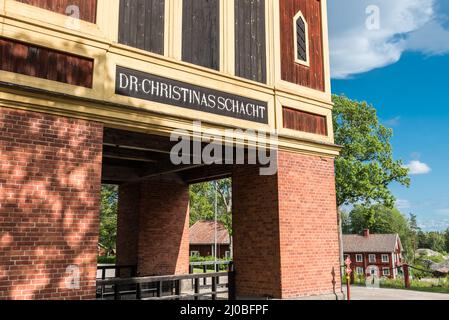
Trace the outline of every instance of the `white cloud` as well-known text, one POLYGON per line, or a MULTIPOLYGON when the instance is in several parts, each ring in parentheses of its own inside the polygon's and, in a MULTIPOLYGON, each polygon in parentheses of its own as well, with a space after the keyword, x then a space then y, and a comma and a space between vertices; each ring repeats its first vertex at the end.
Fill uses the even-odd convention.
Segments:
POLYGON ((415 161, 412 161, 408 164, 404 166, 409 169, 409 174, 412 175, 422 175, 427 174, 431 172, 431 168, 425 163, 421 162, 417 160, 413 160, 415 161))
POLYGON ((404 51, 409 50, 422 52, 428 55, 449 53, 449 41, 443 41, 449 38, 449 31, 443 27, 446 18, 441 16, 437 11, 437 0, 340 0, 338 1, 329 1, 329 10, 332 76, 336 78, 346 78, 352 75, 365 72, 397 62, 404 51), (367 28, 366 22, 371 13, 367 14, 366 9, 373 5, 379 7, 379 29, 367 28))
POLYGON ((397 199, 396 203, 396 207, 399 209, 410 209, 411 207, 411 205, 409 201, 404 199, 397 199))
POLYGON ((385 121, 385 125, 391 127, 395 127, 400 125, 400 123, 401 117, 397 116, 397 117, 392 118, 385 121))

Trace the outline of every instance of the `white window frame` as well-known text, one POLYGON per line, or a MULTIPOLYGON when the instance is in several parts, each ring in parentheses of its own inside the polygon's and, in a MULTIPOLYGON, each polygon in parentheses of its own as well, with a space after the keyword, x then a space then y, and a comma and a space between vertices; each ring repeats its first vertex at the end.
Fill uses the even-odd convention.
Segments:
POLYGON ((389 255, 387 254, 382 254, 382 258, 380 259, 382 259, 382 263, 388 263, 390 262, 389 255), (387 259, 384 259, 385 258, 387 259))
POLYGON ((193 257, 199 257, 200 256, 200 252, 198 251, 193 250, 195 251, 190 251, 190 256, 193 257))
POLYGON ((363 262, 363 254, 356 254, 356 262, 363 262))
POLYGON ((374 254, 369 254, 369 263, 376 263, 377 259, 376 260, 376 255, 374 254))
POLYGON ((364 273, 364 268, 361 267, 357 267, 356 270, 356 274, 361 275, 365 274, 364 273))
POLYGON ((382 275, 385 276, 391 276, 390 268, 382 268, 382 275))
POLYGON ((298 12, 293 18, 293 27, 294 47, 294 51, 295 63, 297 63, 305 66, 310 67, 310 55, 309 36, 309 32, 307 20, 305 18, 302 12, 303 11, 298 11, 298 12), (304 21, 305 27, 306 52, 306 61, 304 61, 300 59, 298 59, 297 31, 296 27, 296 23, 299 18, 300 18, 304 21))

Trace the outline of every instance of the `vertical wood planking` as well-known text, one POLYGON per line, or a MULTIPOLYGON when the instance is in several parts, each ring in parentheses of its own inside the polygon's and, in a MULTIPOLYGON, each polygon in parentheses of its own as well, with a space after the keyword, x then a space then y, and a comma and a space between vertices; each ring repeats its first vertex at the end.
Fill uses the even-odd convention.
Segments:
POLYGON ((281 57, 281 76, 283 80, 303 86, 322 91, 325 91, 324 68, 324 63, 322 31, 321 4, 321 0, 283 0, 279 2, 280 8, 280 21, 281 57), (310 66, 308 67, 295 62, 293 17, 298 13, 298 10, 302 12, 308 24, 309 40, 309 52, 310 66))
POLYGON ((328 132, 327 128, 326 117, 321 115, 318 115, 285 107, 283 107, 283 127, 288 129, 310 133, 327 136, 328 132))
POLYGON ((220 7, 219 0, 183 0, 182 56, 182 60, 191 63, 212 69, 219 70, 220 62, 220 55, 219 51, 220 39, 220 7))
POLYGON ((263 83, 267 82, 266 67, 266 47, 265 0, 235 0, 235 55, 236 67, 235 71, 236 75, 244 78, 263 83))
POLYGON ((164 33, 165 25, 165 0, 120 0, 119 29, 119 43, 123 44, 154 53, 164 55, 164 41, 165 37, 164 33))
POLYGON ((68 7, 73 5, 79 7, 80 15, 80 20, 87 21, 87 22, 96 23, 97 4, 97 0, 34 0, 17 0, 17 1, 34 6, 65 15, 69 14, 71 13, 66 11, 68 7))
POLYGON ((0 70, 46 79, 83 87, 92 88, 94 63, 92 59, 86 58, 41 47, 27 44, 4 38, 0 38, 0 70))

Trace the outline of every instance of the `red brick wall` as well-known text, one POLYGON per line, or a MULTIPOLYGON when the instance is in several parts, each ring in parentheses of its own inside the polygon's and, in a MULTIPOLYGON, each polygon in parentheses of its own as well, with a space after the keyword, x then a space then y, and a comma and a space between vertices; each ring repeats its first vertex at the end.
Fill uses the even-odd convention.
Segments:
POLYGON ((117 241, 116 245, 117 253, 117 265, 137 265, 137 255, 138 241, 139 223, 140 201, 140 183, 129 184, 124 184, 119 187, 118 212, 117 231, 117 241))
POLYGON ((102 140, 102 125, 97 123, 25 111, 20 111, 0 107, 0 299, 95 299, 96 262, 99 224, 99 200, 101 180, 102 140), (80 269, 80 289, 67 289, 65 283, 67 277, 66 268, 70 265, 77 265, 80 269))
POLYGON ((328 294, 333 292, 332 282, 335 280, 338 292, 340 292, 340 274, 339 269, 340 261, 338 232, 338 225, 334 170, 334 160, 312 156, 307 156, 284 152, 279 152, 279 206, 282 286, 283 294, 288 297, 328 294), (332 274, 333 270, 335 274, 334 280, 332 274))
POLYGON ((138 271, 141 276, 184 274, 189 274, 189 189, 187 185, 170 181, 164 182, 149 182, 142 182, 141 197, 141 207, 138 258, 139 260, 138 271))
POLYGON ((188 185, 172 181, 145 181, 137 183, 124 185, 120 187, 118 241, 117 251, 119 262, 127 264, 136 261, 138 266, 138 272, 141 276, 189 274, 189 198, 188 185))
POLYGON ((236 273, 236 290, 237 296, 242 298, 261 297, 281 297, 280 276, 280 257, 277 176, 259 176, 259 168, 255 166, 242 166, 236 166, 233 175, 233 250, 236 273))
POLYGON ((241 297, 269 296, 277 298, 292 298, 310 295, 322 295, 340 292, 339 260, 339 247, 333 160, 285 152, 278 152, 278 174, 273 176, 260 176, 257 167, 243 166, 237 167, 233 175, 234 233, 234 258, 236 270, 237 295, 241 297), (335 291, 332 285, 335 280, 335 291), (335 271, 335 278, 331 275, 335 271))

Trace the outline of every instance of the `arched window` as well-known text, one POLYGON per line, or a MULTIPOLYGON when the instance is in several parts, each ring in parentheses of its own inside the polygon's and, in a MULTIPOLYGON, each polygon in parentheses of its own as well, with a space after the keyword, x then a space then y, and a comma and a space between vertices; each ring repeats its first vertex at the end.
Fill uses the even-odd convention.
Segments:
POLYGON ((304 65, 309 66, 309 54, 308 27, 307 22, 300 10, 295 16, 293 20, 294 34, 294 38, 295 62, 304 65))

